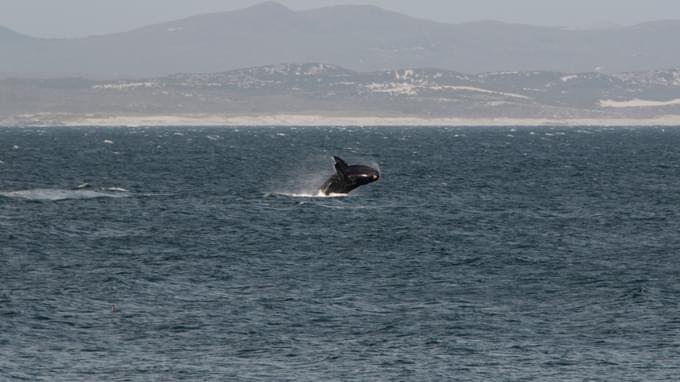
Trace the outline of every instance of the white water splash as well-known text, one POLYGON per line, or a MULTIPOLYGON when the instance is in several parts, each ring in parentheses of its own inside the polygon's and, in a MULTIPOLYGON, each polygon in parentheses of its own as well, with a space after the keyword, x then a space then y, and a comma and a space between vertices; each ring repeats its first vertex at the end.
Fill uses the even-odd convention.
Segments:
POLYGON ((268 187, 269 195, 276 195, 301 198, 323 198, 328 196, 323 194, 320 190, 321 187, 328 178, 335 173, 330 157, 317 155, 298 162, 293 165, 289 166, 287 170, 280 173, 280 175, 272 179, 268 187))
POLYGON ((104 198, 119 198, 132 196, 131 194, 123 189, 113 187, 102 191, 90 190, 77 190, 55 189, 36 189, 0 192, 0 196, 8 198, 19 199, 33 201, 50 201, 73 200, 104 198))
POLYGON ((105 191, 118 192, 130 192, 126 189, 121 187, 109 187, 104 189, 105 191))
POLYGON ((330 198, 347 197, 349 194, 333 193, 327 195, 320 191, 314 193, 296 192, 273 192, 268 195, 277 195, 298 198, 330 198))

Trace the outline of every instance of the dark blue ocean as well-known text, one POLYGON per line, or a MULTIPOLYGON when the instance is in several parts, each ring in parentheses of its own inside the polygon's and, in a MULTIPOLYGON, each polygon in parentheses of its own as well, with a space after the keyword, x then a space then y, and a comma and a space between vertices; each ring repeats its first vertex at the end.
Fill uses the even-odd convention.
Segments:
POLYGON ((680 128, 56 128, 0 128, 0 381, 676 381, 680 379, 680 128), (381 179, 344 197, 312 197, 325 178, 333 173, 332 155, 381 168, 381 179))

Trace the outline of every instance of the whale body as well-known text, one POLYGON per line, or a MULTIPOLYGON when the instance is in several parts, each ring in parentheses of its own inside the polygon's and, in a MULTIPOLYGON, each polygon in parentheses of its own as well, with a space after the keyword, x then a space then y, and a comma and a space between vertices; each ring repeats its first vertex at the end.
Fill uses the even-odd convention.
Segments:
POLYGON ((329 179, 324 182, 319 191, 325 195, 336 194, 347 194, 356 188, 363 185, 377 181, 380 177, 379 171, 371 167, 363 165, 348 165, 345 161, 334 155, 336 173, 332 175, 329 179))

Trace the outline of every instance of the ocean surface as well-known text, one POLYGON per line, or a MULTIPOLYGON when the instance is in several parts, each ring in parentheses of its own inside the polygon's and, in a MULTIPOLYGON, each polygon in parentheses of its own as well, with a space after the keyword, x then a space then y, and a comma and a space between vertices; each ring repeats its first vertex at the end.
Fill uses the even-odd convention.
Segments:
POLYGON ((680 377, 680 128, 188 128, 0 128, 0 381, 677 381, 680 377), (344 197, 314 197, 318 187, 333 171, 331 155, 381 168, 381 179, 344 197))

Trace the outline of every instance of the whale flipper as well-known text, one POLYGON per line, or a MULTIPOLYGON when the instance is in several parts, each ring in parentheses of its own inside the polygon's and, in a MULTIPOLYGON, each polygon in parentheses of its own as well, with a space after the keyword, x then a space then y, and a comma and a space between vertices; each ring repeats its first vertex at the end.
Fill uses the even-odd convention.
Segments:
POLYGON ((344 181, 348 181, 348 178, 346 172, 349 167, 347 163, 342 159, 336 156, 334 156, 335 164, 334 166, 336 170, 338 177, 344 181))
POLYGON ((346 168, 350 166, 344 161, 344 160, 339 157, 335 156, 333 156, 334 159, 336 163, 335 162, 336 169, 337 167, 346 168))

